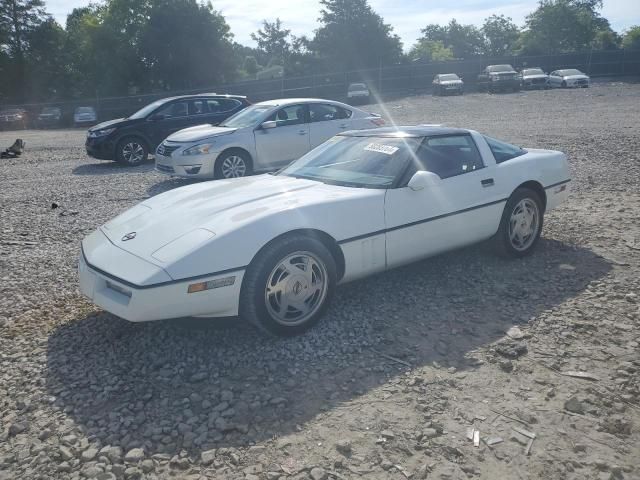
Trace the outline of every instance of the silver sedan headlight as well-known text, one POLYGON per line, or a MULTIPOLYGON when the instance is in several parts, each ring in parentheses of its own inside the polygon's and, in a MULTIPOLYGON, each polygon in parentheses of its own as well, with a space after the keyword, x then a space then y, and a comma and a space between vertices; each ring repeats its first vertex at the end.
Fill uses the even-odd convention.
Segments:
POLYGON ((193 146, 186 149, 182 152, 182 156, 204 155, 209 153, 215 142, 209 142, 211 143, 206 143, 193 146))

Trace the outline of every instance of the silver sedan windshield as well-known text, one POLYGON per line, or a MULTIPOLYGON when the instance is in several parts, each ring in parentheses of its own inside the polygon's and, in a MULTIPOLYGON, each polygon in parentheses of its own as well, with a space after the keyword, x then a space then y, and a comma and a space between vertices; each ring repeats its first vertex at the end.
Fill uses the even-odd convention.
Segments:
POLYGON ((274 106, 261 104, 262 105, 253 105, 239 112, 232 116, 219 126, 234 128, 242 128, 255 125, 269 112, 274 108, 274 106))

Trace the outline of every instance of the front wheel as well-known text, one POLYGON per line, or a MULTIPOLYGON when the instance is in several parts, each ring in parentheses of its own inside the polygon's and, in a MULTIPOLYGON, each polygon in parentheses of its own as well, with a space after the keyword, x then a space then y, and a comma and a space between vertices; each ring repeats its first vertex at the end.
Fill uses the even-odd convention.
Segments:
POLYGON ((146 161, 148 156, 148 147, 144 141, 136 137, 127 137, 119 142, 116 151, 116 158, 118 162, 126 166, 136 166, 140 165, 146 161))
POLYGON ((536 192, 527 188, 520 188, 515 191, 509 199, 503 212, 499 229, 494 238, 497 250, 501 255, 509 257, 522 257, 532 252, 540 237, 543 225, 544 209, 542 201, 536 192))
POLYGON ((264 331, 278 336, 291 336, 305 332, 317 323, 324 313, 330 302, 337 279, 335 260, 323 243, 316 238, 300 235, 293 235, 267 246, 249 266, 243 280, 240 299, 240 316, 264 331))
POLYGON ((247 176, 251 174, 251 161, 249 155, 242 151, 238 150, 230 150, 221 154, 216 161, 214 169, 214 179, 227 179, 247 176))

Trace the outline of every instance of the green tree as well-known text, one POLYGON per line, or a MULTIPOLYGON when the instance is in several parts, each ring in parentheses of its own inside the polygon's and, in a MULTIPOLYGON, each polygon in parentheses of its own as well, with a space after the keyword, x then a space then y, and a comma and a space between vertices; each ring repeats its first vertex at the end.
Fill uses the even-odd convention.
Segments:
POLYGON ((26 62, 25 58, 29 45, 29 37, 41 24, 49 18, 44 9, 44 4, 42 0, 0 0, 0 38, 0 49, 6 52, 10 65, 6 70, 5 80, 9 94, 13 95, 19 101, 25 100, 26 62))
POLYGON ((270 22, 263 20, 261 29, 256 32, 251 34, 251 38, 257 43, 258 47, 270 60, 276 58, 283 61, 290 52, 291 48, 289 40, 291 30, 283 28, 280 18, 276 18, 275 22, 270 22))
POLYGON ((52 19, 48 19, 29 34, 29 49, 26 55, 28 98, 33 101, 45 101, 53 99, 67 97, 69 81, 68 69, 69 59, 65 48, 66 44, 66 32, 52 19))
POLYGON ((243 68, 246 73, 250 75, 255 77, 256 73, 258 72, 259 68, 258 62, 254 56, 247 56, 244 61, 243 68))
POLYGON ((633 26, 626 30, 623 37, 622 44, 624 48, 629 49, 640 49, 640 26, 633 26))
POLYGON ((431 24, 422 29, 423 39, 429 41, 439 41, 446 47, 451 49, 455 58, 468 58, 472 56, 482 54, 484 50, 484 38, 481 31, 476 27, 472 25, 463 25, 452 19, 448 25, 431 24))
POLYGON ((377 67, 382 64, 387 65, 398 62, 402 54, 402 45, 398 36, 394 34, 391 26, 384 23, 383 19, 372 9, 366 0, 320 0, 321 7, 320 26, 315 32, 315 36, 309 45, 311 51, 324 62, 326 68, 337 71, 342 70, 377 67))
POLYGON ((485 54, 492 56, 501 56, 511 54, 514 50, 519 37, 519 30, 510 17, 506 17, 503 15, 494 15, 486 18, 482 27, 482 33, 485 38, 485 54))
POLYGON ((520 40, 522 52, 528 54, 544 54, 576 51, 591 48, 594 44, 599 32, 612 32, 609 22, 605 18, 601 17, 598 11, 602 5, 600 0, 541 0, 536 10, 527 16, 525 29, 520 40))
POLYGON ((408 53, 410 59, 416 61, 418 60, 427 62, 434 61, 445 61, 455 59, 452 50, 444 45, 441 41, 436 41, 421 39, 416 42, 408 53))

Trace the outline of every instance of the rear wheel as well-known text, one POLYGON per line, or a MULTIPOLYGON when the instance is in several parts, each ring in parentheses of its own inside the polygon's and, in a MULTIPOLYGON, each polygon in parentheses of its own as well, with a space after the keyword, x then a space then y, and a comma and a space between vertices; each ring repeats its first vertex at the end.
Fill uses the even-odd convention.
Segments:
POLYGON ((116 158, 119 163, 128 166, 137 166, 145 162, 148 156, 148 148, 145 141, 137 137, 126 137, 119 142, 116 151, 116 158))
POLYGON ((567 83, 566 81, 562 81, 561 86, 563 88, 567 88, 567 83))
POLYGON ((317 323, 328 307, 336 284, 336 264, 331 254, 321 241, 315 238, 302 235, 292 235, 265 248, 248 268, 243 281, 240 300, 240 315, 262 330, 275 335, 290 336, 305 332, 317 323))
POLYGON ((500 255, 511 257, 522 257, 532 252, 539 239, 543 225, 544 210, 542 201, 536 192, 527 188, 518 188, 509 199, 503 213, 499 229, 494 238, 495 245, 500 255))

